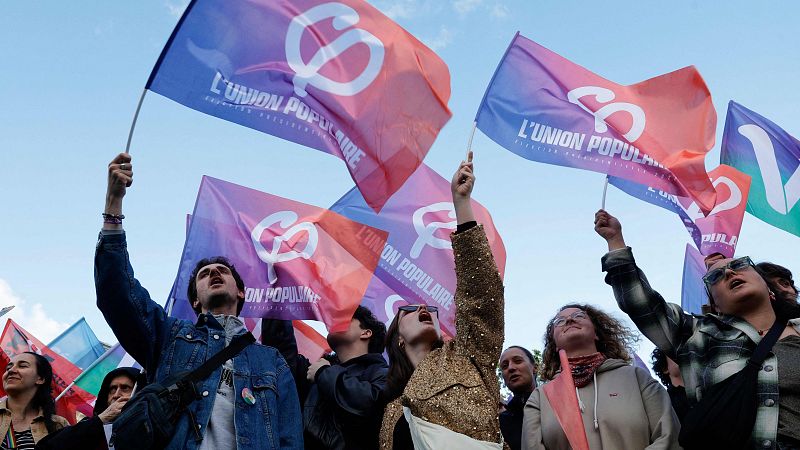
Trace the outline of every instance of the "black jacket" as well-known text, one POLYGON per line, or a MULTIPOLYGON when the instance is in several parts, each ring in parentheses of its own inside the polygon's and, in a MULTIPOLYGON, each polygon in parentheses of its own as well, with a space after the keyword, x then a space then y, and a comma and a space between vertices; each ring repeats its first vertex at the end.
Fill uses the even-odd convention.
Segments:
POLYGON ((311 362, 303 356, 298 354, 291 321, 264 319, 262 323, 262 344, 277 348, 285 358, 294 375, 302 407, 305 449, 366 450, 378 448, 378 438, 383 412, 383 405, 379 397, 385 386, 388 366, 382 355, 369 353, 352 359, 340 364, 334 362, 331 366, 323 367, 317 372, 314 384, 306 380, 306 374, 311 362))
MULTIPOLYGON (((36 444, 36 450, 103 450, 108 449, 102 420, 97 416, 108 408, 108 394, 111 381, 118 376, 125 375, 134 380, 143 383, 144 379, 139 370, 131 367, 122 367, 110 371, 103 379, 94 408, 94 417, 86 418, 74 425, 62 429, 45 437, 36 444)), ((140 389, 144 384, 139 384, 140 389)))
POLYGON ((523 419, 523 410, 530 394, 526 395, 514 396, 508 403, 505 410, 499 415, 500 427, 505 441, 511 450, 517 450, 521 449, 521 439, 523 419))

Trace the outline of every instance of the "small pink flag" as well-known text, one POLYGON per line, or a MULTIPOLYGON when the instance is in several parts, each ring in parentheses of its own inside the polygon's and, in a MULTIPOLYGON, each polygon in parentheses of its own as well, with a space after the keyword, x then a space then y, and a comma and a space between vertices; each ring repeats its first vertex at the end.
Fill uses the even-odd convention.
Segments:
POLYGON ((566 353, 562 348, 559 352, 562 371, 553 381, 544 385, 542 389, 548 400, 558 421, 562 428, 573 450, 589 450, 589 447, 580 410, 575 386, 566 353))

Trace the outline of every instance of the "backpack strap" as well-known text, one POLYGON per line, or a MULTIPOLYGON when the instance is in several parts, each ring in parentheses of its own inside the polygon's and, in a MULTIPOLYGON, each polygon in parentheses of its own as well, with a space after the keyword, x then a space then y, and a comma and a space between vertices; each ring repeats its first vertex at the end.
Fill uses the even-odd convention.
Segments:
POLYGON ((753 354, 748 361, 747 364, 759 369, 786 326, 786 321, 776 315, 776 319, 769 331, 761 340, 757 346, 753 354))
POLYGON ((214 355, 201 365, 185 376, 183 379, 194 383, 206 379, 215 370, 226 361, 236 356, 246 347, 256 341, 255 337, 249 331, 241 335, 237 336, 231 340, 230 344, 214 355))

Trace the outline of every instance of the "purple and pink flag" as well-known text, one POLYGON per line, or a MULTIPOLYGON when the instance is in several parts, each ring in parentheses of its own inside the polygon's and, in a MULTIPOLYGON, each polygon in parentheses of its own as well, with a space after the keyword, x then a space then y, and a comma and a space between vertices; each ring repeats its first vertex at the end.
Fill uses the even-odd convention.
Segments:
POLYGON ((717 192, 717 201, 712 210, 704 216, 697 204, 690 198, 673 195, 649 186, 642 185, 622 178, 609 177, 609 183, 636 198, 674 212, 679 216, 700 252, 704 255, 720 253, 728 257, 733 257, 738 241, 750 189, 751 177, 727 165, 720 165, 709 173, 710 179, 717 192))
MULTIPOLYGON (((455 308, 454 296, 456 284, 453 253, 450 235, 456 228, 456 218, 449 181, 423 163, 403 186, 377 214, 368 206, 358 190, 353 189, 336 202, 330 209, 351 219, 389 232, 388 241, 382 251, 378 266, 362 303, 369 308, 382 320, 391 321, 400 305, 421 303, 437 306, 439 310, 439 320, 444 332, 451 337, 455 335, 455 308)), ((476 201, 472 200, 473 209, 478 223, 483 225, 501 276, 504 272, 506 256, 504 245, 488 211, 476 201)))
POLYGON ((363 0, 266 0, 232 1, 192 0, 178 23, 151 73, 146 88, 195 110, 334 155, 344 160, 351 175, 371 207, 377 211, 414 171, 424 158, 440 130, 452 115, 447 106, 450 95, 450 79, 448 67, 435 53, 390 19, 363 0))
MULTIPOLYGON (((706 273, 705 256, 689 244, 686 247, 685 257, 682 280, 682 289, 681 306, 683 310, 691 314, 702 315, 702 305, 708 304, 708 297, 706 292, 705 285, 702 279, 706 273)), ((730 254, 725 257, 732 257, 730 254)))
POLYGON ((245 317, 265 317, 290 320, 305 319, 321 320, 332 331, 346 328, 370 281, 388 234, 378 229, 352 221, 334 212, 261 192, 209 177, 203 177, 183 252, 178 275, 171 297, 170 314, 178 317, 193 316, 186 292, 191 273, 198 260, 214 256, 226 256, 234 265, 245 282, 245 304, 240 316, 245 317))
POLYGON ((698 203, 701 211, 710 212, 715 203, 715 191, 705 170, 704 158, 715 142, 716 115, 709 91, 698 71, 691 66, 628 86, 619 85, 603 78, 518 34, 512 41, 490 82, 476 117, 477 127, 498 144, 526 159, 599 172, 637 182, 676 195, 690 197, 698 203))

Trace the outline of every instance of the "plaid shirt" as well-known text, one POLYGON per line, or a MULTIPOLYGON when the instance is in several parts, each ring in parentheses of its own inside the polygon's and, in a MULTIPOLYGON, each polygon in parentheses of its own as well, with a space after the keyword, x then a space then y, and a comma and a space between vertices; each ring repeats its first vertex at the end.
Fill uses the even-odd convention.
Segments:
MULTIPOLYGON (((695 316, 685 313, 679 305, 667 303, 659 293, 652 289, 644 274, 636 265, 630 247, 608 252, 602 259, 602 270, 607 272, 606 283, 612 286, 615 297, 620 307, 631 319, 645 336, 680 366, 687 395, 691 404, 698 402, 706 390, 713 385, 742 370, 761 339, 756 329, 747 322, 737 317, 720 315, 695 316)), ((753 448, 776 449, 779 408, 778 377, 778 360, 771 352, 758 373, 758 407, 756 421, 751 438, 753 448)), ((800 321, 796 319, 790 322, 800 332, 800 321)))

